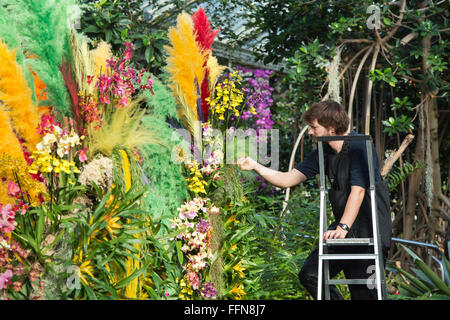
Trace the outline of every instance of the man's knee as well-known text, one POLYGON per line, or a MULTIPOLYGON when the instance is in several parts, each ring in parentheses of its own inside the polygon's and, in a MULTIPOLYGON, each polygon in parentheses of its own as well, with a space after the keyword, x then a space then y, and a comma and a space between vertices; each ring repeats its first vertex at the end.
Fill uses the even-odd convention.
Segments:
POLYGON ((317 281, 317 267, 313 267, 306 265, 300 270, 300 271, 298 275, 300 283, 304 286, 307 287, 312 284, 312 285, 316 285, 317 281))

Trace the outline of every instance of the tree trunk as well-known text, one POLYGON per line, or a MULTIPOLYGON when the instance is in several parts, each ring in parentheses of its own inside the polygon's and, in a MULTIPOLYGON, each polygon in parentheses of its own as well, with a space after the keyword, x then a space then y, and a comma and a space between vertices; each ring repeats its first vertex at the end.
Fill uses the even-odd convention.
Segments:
MULTIPOLYGON (((418 201, 417 196, 419 190, 420 182, 423 176, 423 169, 417 169, 411 174, 409 178, 407 199, 406 206, 406 213, 403 220, 403 238, 412 240, 413 232, 414 218, 416 214, 417 202, 418 201)), ((423 137, 421 127, 417 131, 417 136, 415 150, 415 163, 422 161, 423 157, 423 146, 422 141, 423 137)))
MULTIPOLYGON (((434 242, 436 234, 444 235, 444 232, 439 214, 440 206, 439 196, 441 193, 441 182, 439 156, 439 144, 438 121, 438 112, 436 99, 433 97, 437 92, 432 92, 428 86, 423 85, 422 95, 426 102, 423 107, 426 108, 427 114, 427 141, 430 159, 429 162, 431 173, 431 179, 432 183, 431 187, 432 193, 426 196, 431 197, 431 206, 430 210, 428 240, 430 242, 434 242)), ((424 75, 428 77, 430 67, 427 61, 431 44, 431 37, 425 37, 422 39, 423 51, 423 58, 422 62, 424 75)))

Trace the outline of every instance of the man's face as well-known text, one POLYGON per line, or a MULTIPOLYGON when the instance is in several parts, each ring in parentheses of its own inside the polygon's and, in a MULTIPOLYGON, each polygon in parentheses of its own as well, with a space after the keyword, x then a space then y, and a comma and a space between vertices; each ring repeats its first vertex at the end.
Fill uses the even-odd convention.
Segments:
POLYGON ((317 119, 315 119, 309 124, 310 128, 308 131, 308 133, 312 138, 314 142, 317 142, 317 137, 322 136, 328 136, 335 135, 334 130, 333 128, 328 129, 318 123, 317 119))

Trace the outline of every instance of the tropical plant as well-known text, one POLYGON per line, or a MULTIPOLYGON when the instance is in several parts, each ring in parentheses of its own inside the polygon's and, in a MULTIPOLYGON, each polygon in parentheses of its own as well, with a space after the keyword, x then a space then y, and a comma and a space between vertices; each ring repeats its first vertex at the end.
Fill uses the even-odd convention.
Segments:
POLYGON ((444 255, 442 261, 445 274, 445 280, 442 280, 440 275, 438 274, 429 266, 415 253, 410 249, 400 244, 400 245, 413 259, 414 264, 417 268, 411 268, 412 273, 408 272, 395 264, 394 268, 398 273, 395 282, 393 283, 399 286, 400 295, 391 297, 397 299, 441 299, 450 300, 450 281, 449 277, 450 271, 450 264, 444 255))
POLYGON ((81 17, 80 31, 84 33, 92 39, 97 41, 104 40, 112 45, 114 53, 117 53, 122 43, 126 41, 131 41, 136 49, 133 61, 138 68, 145 68, 155 74, 161 74, 165 59, 165 52, 163 47, 167 44, 167 31, 156 28, 149 28, 149 23, 146 19, 141 1, 111 1, 105 0, 99 1, 84 0, 80 2, 84 4, 81 8, 86 11, 81 17))

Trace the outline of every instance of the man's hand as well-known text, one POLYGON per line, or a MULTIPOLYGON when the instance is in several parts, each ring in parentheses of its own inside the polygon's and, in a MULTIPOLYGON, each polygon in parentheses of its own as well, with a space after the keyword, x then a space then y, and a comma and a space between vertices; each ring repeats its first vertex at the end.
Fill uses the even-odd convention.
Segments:
POLYGON ((336 229, 337 230, 329 230, 324 233, 323 238, 324 240, 331 239, 341 239, 345 238, 348 232, 344 230, 338 226, 336 229))
POLYGON ((242 157, 244 158, 240 158, 237 162, 237 164, 241 170, 254 170, 256 167, 256 161, 249 157, 242 157))

